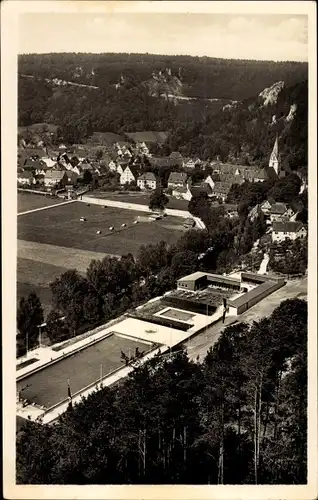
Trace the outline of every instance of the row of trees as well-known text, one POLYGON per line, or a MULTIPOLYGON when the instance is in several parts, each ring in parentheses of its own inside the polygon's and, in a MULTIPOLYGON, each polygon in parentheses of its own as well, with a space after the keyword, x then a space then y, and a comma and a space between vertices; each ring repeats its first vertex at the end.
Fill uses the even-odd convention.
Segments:
POLYGON ((304 300, 284 300, 271 316, 249 325, 241 323, 226 328, 217 343, 208 352, 202 364, 191 362, 184 351, 173 354, 170 358, 159 356, 141 366, 137 363, 133 372, 120 387, 100 390, 69 409, 54 426, 35 424, 27 421, 17 435, 17 482, 21 484, 158 484, 305 484, 307 479, 307 354, 307 305, 304 300))

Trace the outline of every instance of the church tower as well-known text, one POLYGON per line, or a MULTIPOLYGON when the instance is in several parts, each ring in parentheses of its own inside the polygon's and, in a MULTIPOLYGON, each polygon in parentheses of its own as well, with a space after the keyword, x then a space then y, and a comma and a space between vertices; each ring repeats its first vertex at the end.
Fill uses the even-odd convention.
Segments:
POLYGON ((278 177, 280 175, 280 171, 281 167, 280 163, 280 157, 278 147, 278 136, 277 134, 275 142, 270 158, 269 163, 269 167, 274 169, 278 177))

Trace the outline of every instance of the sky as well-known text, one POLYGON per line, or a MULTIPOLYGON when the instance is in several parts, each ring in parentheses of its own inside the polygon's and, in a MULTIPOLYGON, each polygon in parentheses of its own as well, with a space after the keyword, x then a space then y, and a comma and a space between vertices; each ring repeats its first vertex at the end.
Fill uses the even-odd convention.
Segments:
MULTIPOLYGON (((90 11, 60 12, 51 13, 43 12, 27 13, 19 15, 18 44, 18 53, 79 52, 92 52, 96 53, 107 52, 150 53, 157 54, 204 56, 239 59, 308 61, 308 19, 307 15, 267 14, 173 13, 138 12, 138 8, 133 12, 110 11, 106 12, 94 12, 90 11)), ((148 4, 148 2, 131 2, 137 4, 148 4)))

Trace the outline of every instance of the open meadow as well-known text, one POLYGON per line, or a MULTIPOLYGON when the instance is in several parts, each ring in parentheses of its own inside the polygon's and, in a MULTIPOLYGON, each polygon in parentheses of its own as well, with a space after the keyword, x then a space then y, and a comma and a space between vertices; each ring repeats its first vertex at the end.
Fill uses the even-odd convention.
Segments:
POLYGON ((18 214, 25 212, 29 210, 37 209, 43 207, 54 205, 58 204, 64 201, 63 199, 37 194, 19 191, 17 199, 18 210, 18 214))
MULTIPOLYGON (((163 240, 170 244, 174 244, 184 232, 183 220, 177 217, 169 216, 157 221, 150 221, 145 213, 110 207, 106 208, 96 205, 88 206, 80 201, 59 206, 55 206, 48 210, 32 212, 18 216, 17 279, 17 297, 27 296, 30 291, 35 291, 40 298, 46 315, 51 304, 51 293, 49 287, 50 283, 68 269, 75 269, 84 274, 92 259, 100 260, 107 256, 119 256, 129 253, 136 255, 142 244, 158 243, 163 240), (79 221, 81 217, 86 218, 84 222, 79 221), (108 228, 115 227, 112 231, 108 228), (133 223, 138 220, 137 224, 133 223)), ((43 200, 51 201, 43 196, 43 200)))
MULTIPOLYGON (((52 302, 52 297, 49 285, 52 281, 68 269, 62 267, 35 261, 32 252, 30 252, 31 259, 18 257, 17 262, 17 300, 19 301, 21 297, 26 297, 29 293, 33 291, 37 294, 41 301, 45 316, 50 309, 52 302)), ((19 248, 18 250, 18 256, 19 254, 19 248)))
MULTIPOLYGON (((40 243, 114 255, 120 255, 130 253, 135 255, 142 244, 157 243, 163 240, 170 244, 175 243, 184 231, 182 227, 182 220, 177 217, 169 216, 157 221, 149 221, 143 213, 122 209, 92 205, 88 206, 84 203, 76 202, 69 204, 55 207, 49 210, 38 211, 20 216, 18 222, 18 239, 40 243), (80 221, 81 216, 85 218, 85 222, 80 221), (102 231, 98 236, 97 231, 102 231), (140 222, 135 224, 136 219, 140 222), (115 228, 110 231, 110 227, 115 228)), ((52 264, 61 265, 61 263, 52 262, 52 264)))

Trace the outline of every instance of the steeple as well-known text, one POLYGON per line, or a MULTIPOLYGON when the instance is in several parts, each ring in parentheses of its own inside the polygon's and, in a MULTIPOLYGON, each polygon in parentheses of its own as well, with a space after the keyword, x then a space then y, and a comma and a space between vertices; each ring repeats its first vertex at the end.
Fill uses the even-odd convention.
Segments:
POLYGON ((277 175, 279 175, 280 171, 280 159, 278 143, 278 135, 276 135, 276 137, 274 145, 270 158, 269 163, 269 167, 274 169, 277 175))

